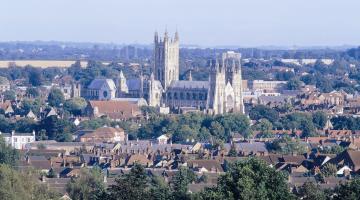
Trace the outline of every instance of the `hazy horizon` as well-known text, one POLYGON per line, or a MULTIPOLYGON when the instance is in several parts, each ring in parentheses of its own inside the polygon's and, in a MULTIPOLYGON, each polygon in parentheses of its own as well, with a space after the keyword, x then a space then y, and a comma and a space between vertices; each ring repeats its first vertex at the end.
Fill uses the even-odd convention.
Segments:
POLYGON ((358 10, 360 6, 360 1, 350 0, 331 2, 327 0, 319 0, 315 1, 305 0, 299 2, 284 0, 274 0, 270 1, 258 0, 247 1, 241 0, 229 0, 219 1, 199 0, 195 1, 185 0, 181 1, 157 0, 150 1, 142 0, 135 0, 124 2, 113 0, 102 1, 88 0, 79 0, 75 1, 65 0, 30 0, 24 1, 14 0, 2 3, 3 10, 0 14, 0 41, 51 41, 132 44, 142 44, 147 45, 152 43, 153 35, 156 30, 162 35, 166 28, 171 36, 178 30, 180 35, 180 42, 184 45, 198 45, 203 47, 230 46, 242 47, 281 46, 291 47, 296 46, 302 47, 327 46, 341 46, 345 45, 356 46, 360 45, 360 26, 355 20, 360 18, 358 10))

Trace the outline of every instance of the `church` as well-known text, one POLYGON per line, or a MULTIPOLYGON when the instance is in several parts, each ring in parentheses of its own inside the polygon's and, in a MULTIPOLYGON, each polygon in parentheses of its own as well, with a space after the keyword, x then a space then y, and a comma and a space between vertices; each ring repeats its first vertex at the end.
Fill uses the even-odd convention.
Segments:
POLYGON ((113 97, 122 98, 142 98, 146 99, 149 106, 158 107, 169 107, 172 111, 187 110, 199 110, 209 114, 220 114, 232 112, 244 113, 244 108, 242 94, 241 59, 241 54, 231 51, 223 53, 215 59, 210 61, 210 73, 208 81, 196 81, 192 80, 191 71, 188 80, 179 80, 179 36, 177 31, 172 39, 166 31, 162 39, 156 31, 154 38, 154 63, 150 77, 146 78, 141 74, 139 78, 127 80, 121 71, 118 78, 113 84, 108 80, 99 81, 103 84, 95 83, 90 85, 93 93, 103 97, 105 93, 108 98, 102 98, 108 100, 113 97), (108 92, 94 91, 94 84, 101 88, 109 88, 108 92))

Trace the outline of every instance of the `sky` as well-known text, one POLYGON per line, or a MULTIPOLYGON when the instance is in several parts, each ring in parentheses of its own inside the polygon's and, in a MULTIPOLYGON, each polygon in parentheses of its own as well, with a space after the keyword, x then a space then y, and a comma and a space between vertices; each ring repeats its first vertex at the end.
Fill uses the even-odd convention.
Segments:
POLYGON ((271 45, 278 46, 325 46, 360 45, 360 0, 355 0, 0 0, 0 41, 32 41, 36 40, 49 41, 98 42, 125 44, 152 44, 153 35, 156 30, 162 35, 166 28, 171 35, 178 29, 181 44, 188 44, 206 46, 214 46, 227 45, 244 47, 267 46, 271 45))

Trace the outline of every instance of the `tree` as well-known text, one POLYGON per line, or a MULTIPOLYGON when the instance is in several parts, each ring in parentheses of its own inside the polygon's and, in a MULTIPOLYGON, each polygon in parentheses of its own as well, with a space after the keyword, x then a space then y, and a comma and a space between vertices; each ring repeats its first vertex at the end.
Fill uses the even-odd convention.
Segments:
POLYGON ((183 167, 181 167, 175 174, 171 182, 174 193, 173 192, 174 198, 174 199, 179 200, 191 199, 189 194, 187 194, 187 189, 189 184, 196 180, 196 176, 193 171, 187 168, 183 167))
POLYGON ((326 163, 321 169, 321 173, 326 177, 332 176, 336 176, 337 170, 337 169, 336 165, 330 163, 326 163))
POLYGON ((17 171, 13 169, 8 165, 0 164, 0 198, 3 200, 34 200, 32 199, 40 200, 57 199, 61 197, 56 193, 48 189, 45 185, 41 185, 34 181, 37 178, 33 176, 39 175, 33 171, 26 171, 23 173, 17 171))
POLYGON ((344 183, 342 183, 334 189, 334 193, 337 195, 334 195, 333 199, 336 200, 356 200, 360 199, 360 178, 356 178, 351 181, 344 183))
POLYGON ((323 129, 325 127, 327 120, 327 116, 325 112, 321 111, 318 111, 313 114, 313 120, 312 120, 315 126, 319 129, 323 129))
POLYGON ((1 135, 0 138, 0 164, 6 164, 13 167, 15 166, 20 157, 20 155, 18 151, 10 146, 6 144, 6 143, 3 137, 1 135))
POLYGON ((201 193, 201 199, 211 199, 215 198, 226 199, 251 200, 260 199, 279 200, 284 199, 294 199, 293 193, 291 194, 286 181, 286 176, 281 172, 279 172, 272 168, 262 161, 252 158, 250 158, 245 160, 236 162, 230 165, 228 170, 225 175, 223 175, 219 178, 217 186, 211 189, 205 190, 205 192, 201 193))
POLYGON ((152 178, 151 183, 152 187, 150 189, 150 199, 157 200, 172 200, 173 198, 173 192, 169 186, 161 177, 156 176, 152 178))
POLYGON ((50 106, 59 107, 64 103, 65 99, 63 94, 61 90, 56 88, 52 88, 54 89, 51 89, 49 94, 48 97, 48 102, 50 106))
POLYGON ((16 99, 16 96, 15 91, 11 90, 6 90, 8 91, 3 92, 4 100, 8 100, 12 101, 16 99))
POLYGON ((300 88, 302 84, 302 82, 297 78, 293 78, 288 81, 286 86, 288 90, 296 90, 300 89, 300 88))
POLYGON ((80 97, 76 97, 65 101, 64 105, 64 109, 74 115, 81 115, 83 110, 84 110, 87 105, 87 103, 85 99, 80 97))
POLYGON ((37 88, 35 87, 29 87, 27 88, 25 93, 27 97, 31 98, 35 98, 39 97, 40 94, 37 88))
POLYGON ((249 115, 252 120, 259 120, 263 118, 265 118, 269 120, 269 121, 273 123, 279 119, 279 113, 274 109, 272 109, 264 105, 256 105, 250 110, 249 115))
POLYGON ((75 130, 74 124, 69 121, 64 119, 60 119, 55 116, 50 116, 42 120, 40 125, 39 128, 42 129, 46 130, 46 132, 48 139, 53 140, 62 141, 60 142, 70 141, 72 140, 70 132, 71 133, 75 130))
POLYGON ((135 164, 131 169, 129 174, 122 175, 115 179, 115 185, 111 185, 109 189, 108 188, 109 196, 108 194, 109 199, 118 200, 126 200, 130 199, 135 200, 148 199, 150 195, 149 189, 149 185, 148 183, 149 181, 144 168, 140 165, 139 164, 135 164))
POLYGON ((31 85, 36 87, 37 86, 41 86, 42 84, 43 79, 42 74, 40 69, 32 67, 26 67, 26 70, 29 70, 28 77, 29 84, 31 84, 31 85))
POLYGON ((103 173, 102 175, 101 170, 102 169, 94 167, 96 168, 88 169, 81 169, 79 177, 75 178, 72 178, 70 182, 66 185, 66 190, 69 194, 72 199, 79 200, 94 200, 96 199, 105 192, 105 186, 103 180, 103 173))
POLYGON ((236 151, 235 145, 231 145, 231 147, 228 153, 228 156, 232 157, 236 157, 238 154, 237 149, 236 151))
POLYGON ((297 195, 300 199, 307 200, 326 200, 326 196, 323 190, 321 189, 319 185, 315 184, 312 182, 305 182, 299 189, 299 191, 297 195))
POLYGON ((269 120, 265 119, 261 119, 260 122, 255 125, 255 129, 261 132, 263 138, 264 137, 272 137, 272 135, 271 131, 273 127, 271 122, 269 120))

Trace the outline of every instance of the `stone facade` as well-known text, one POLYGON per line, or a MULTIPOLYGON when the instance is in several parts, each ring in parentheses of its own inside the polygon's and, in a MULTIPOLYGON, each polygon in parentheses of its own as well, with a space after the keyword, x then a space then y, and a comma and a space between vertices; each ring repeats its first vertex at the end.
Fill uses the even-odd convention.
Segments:
POLYGON ((160 81, 165 91, 172 81, 179 80, 179 37, 177 31, 174 38, 169 38, 167 31, 166 31, 163 39, 159 37, 157 32, 155 33, 154 42, 154 67, 153 72, 155 76, 155 79, 160 81))

